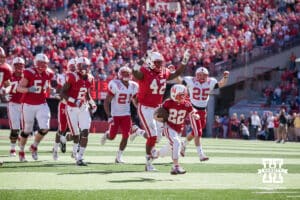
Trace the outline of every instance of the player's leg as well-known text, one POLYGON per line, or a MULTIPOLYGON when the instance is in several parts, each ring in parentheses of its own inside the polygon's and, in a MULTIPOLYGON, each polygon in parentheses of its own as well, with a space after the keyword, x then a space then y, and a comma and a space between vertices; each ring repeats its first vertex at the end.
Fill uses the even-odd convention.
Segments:
POLYGON ((32 152, 32 156, 34 160, 36 160, 38 159, 38 155, 37 153, 39 144, 48 132, 50 128, 50 110, 47 104, 47 103, 39 105, 38 104, 38 109, 36 115, 36 117, 39 127, 38 133, 34 135, 34 141, 32 145, 30 147, 30 151, 32 152))
POLYGON ((68 126, 66 112, 66 106, 68 106, 64 103, 60 102, 59 105, 59 111, 58 115, 59 125, 60 143, 61 152, 64 153, 66 152, 66 142, 67 140, 66 135, 68 126))
POLYGON ((153 159, 151 153, 152 149, 156 146, 155 145, 157 138, 158 130, 156 122, 157 121, 153 119, 153 115, 155 110, 155 108, 146 107, 141 105, 138 105, 138 114, 147 134, 146 149, 146 165, 145 167, 146 171, 156 171, 152 164, 153 159))
POLYGON ((132 122, 130 116, 123 116, 121 117, 120 118, 120 127, 122 135, 122 138, 120 142, 119 149, 117 152, 116 158, 115 161, 117 163, 124 163, 123 158, 123 153, 127 145, 128 140, 130 132, 131 132, 131 126, 132 122))
POLYGON ((22 121, 21 119, 22 130, 20 136, 19 149, 20 147, 19 155, 19 159, 21 162, 25 162, 26 161, 25 154, 25 146, 27 142, 27 140, 29 136, 32 132, 33 130, 34 120, 36 113, 38 109, 36 106, 26 104, 22 104, 22 115, 21 113, 22 121))
POLYGON ((109 126, 107 131, 101 136, 100 140, 100 144, 103 145, 106 143, 107 139, 110 140, 114 140, 116 136, 120 125, 120 121, 119 117, 115 116, 113 116, 112 119, 112 121, 110 121, 108 126, 109 126))
POLYGON ((88 139, 89 131, 91 124, 91 118, 90 113, 88 109, 84 109, 84 110, 81 109, 78 116, 79 121, 80 135, 79 145, 80 145, 78 154, 77 163, 78 166, 85 166, 87 165, 83 160, 84 153, 88 143, 88 139))
POLYGON ((72 137, 73 141, 73 145, 71 157, 77 160, 77 154, 79 145, 80 131, 78 126, 79 120, 78 113, 80 112, 79 109, 80 108, 76 108, 67 106, 67 110, 66 114, 67 118, 68 126, 70 130, 72 137))
POLYGON ((181 147, 181 140, 178 135, 176 131, 168 127, 167 127, 164 132, 166 137, 168 140, 172 150, 171 158, 172 156, 173 165, 170 173, 174 175, 179 174, 183 174, 187 172, 181 167, 180 166, 178 160, 179 160, 179 156, 181 147))
POLYGON ((10 130, 11 128, 10 137, 10 156, 16 156, 16 143, 18 139, 20 130, 21 118, 21 104, 18 104, 10 102, 8 105, 7 110, 9 120, 10 130))

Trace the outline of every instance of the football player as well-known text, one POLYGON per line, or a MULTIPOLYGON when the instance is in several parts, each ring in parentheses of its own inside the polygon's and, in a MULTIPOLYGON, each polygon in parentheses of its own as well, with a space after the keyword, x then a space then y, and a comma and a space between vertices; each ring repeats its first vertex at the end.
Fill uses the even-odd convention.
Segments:
POLYGON ((15 148, 16 146, 16 142, 19 136, 21 121, 21 101, 22 93, 17 92, 17 87, 19 83, 19 82, 23 76, 23 71, 25 66, 25 62, 23 58, 19 57, 15 57, 13 60, 12 64, 13 68, 13 74, 10 82, 10 86, 8 88, 8 101, 9 101, 7 109, 8 116, 10 128, 11 129, 10 136, 11 147, 10 152, 10 156, 16 156, 16 152, 15 148))
POLYGON ((203 67, 199 67, 195 73, 195 77, 187 76, 183 78, 183 82, 187 87, 189 93, 189 97, 191 102, 193 106, 197 111, 197 113, 200 117, 196 124, 198 128, 193 128, 192 133, 187 136, 185 141, 182 144, 181 155, 184 156, 185 154, 186 145, 194 138, 195 145, 200 159, 200 161, 205 161, 209 159, 204 153, 201 143, 202 130, 206 127, 206 115, 207 115, 206 111, 209 98, 209 94, 215 89, 220 88, 226 85, 229 75, 229 71, 224 71, 223 78, 218 82, 214 77, 209 77, 209 73, 207 69, 203 67))
MULTIPOLYGON (((167 145, 161 148, 157 155, 163 157, 167 155, 171 152, 171 156, 173 161, 173 166, 170 173, 174 175, 179 174, 183 174, 187 172, 180 166, 178 161, 180 153, 181 145, 181 134, 184 128, 185 123, 185 119, 188 115, 192 123, 192 127, 196 128, 195 124, 195 120, 199 120, 199 115, 197 114, 190 101, 187 100, 187 90, 185 86, 180 84, 176 84, 171 87, 170 94, 170 98, 165 100, 162 105, 162 109, 164 109, 167 111, 168 115, 164 128, 164 134, 169 141, 167 145)), ((154 114, 154 118, 158 118, 154 114)), ((155 151, 151 154, 155 155, 155 151)))
POLYGON ((127 145, 128 138, 131 131, 132 122, 131 119, 130 107, 130 103, 133 97, 137 94, 138 88, 138 84, 131 80, 132 72, 130 68, 126 66, 124 66, 119 69, 118 74, 118 79, 111 80, 108 85, 108 94, 104 102, 104 108, 106 113, 109 118, 108 123, 109 121, 109 130, 102 136, 101 140, 101 144, 104 145, 107 139, 112 140, 115 138, 119 128, 120 128, 122 135, 122 139, 119 146, 116 157, 115 162, 118 163, 124 163, 122 156, 125 149, 127 145))
MULTIPOLYGON (((66 136, 67 130, 68 128, 66 111, 67 103, 65 99, 61 99, 58 105, 58 131, 56 134, 55 141, 53 149, 53 159, 56 160, 58 159, 58 150, 59 146, 60 146, 62 154, 66 152, 66 140, 67 142, 66 136)), ((59 94, 63 86, 66 81, 66 77, 68 73, 72 73, 75 72, 76 68, 75 69, 76 61, 76 60, 77 59, 73 58, 68 61, 67 67, 67 71, 59 76, 57 78, 58 87, 57 85, 57 91, 59 94)), ((73 135, 75 134, 70 134, 73 135)))
POLYGON ((61 97, 66 100, 67 104, 67 117, 68 125, 72 133, 74 134, 73 139, 73 151, 72 155, 76 160, 76 164, 79 166, 88 166, 83 160, 83 156, 86 148, 87 147, 89 131, 91 123, 91 119, 90 112, 94 113, 98 109, 90 94, 90 89, 93 83, 94 79, 89 73, 89 69, 91 64, 89 59, 85 57, 79 57, 76 61, 76 72, 70 73, 67 74, 66 81, 62 89, 61 93, 61 97), (79 143, 80 148, 78 154, 77 151, 79 143))
POLYGON ((12 75, 12 70, 10 65, 6 63, 6 55, 4 50, 1 46, 0 48, 0 88, 1 90, 9 86, 9 82, 12 75))
POLYGON ((35 56, 34 61, 34 67, 28 68, 24 70, 22 79, 21 79, 17 88, 17 92, 23 93, 22 100, 22 129, 20 141, 20 147, 19 158, 21 162, 26 161, 24 149, 29 135, 33 130, 34 120, 36 119, 38 123, 39 127, 38 133, 35 136, 33 144, 29 147, 32 154, 32 158, 37 161, 38 157, 38 146, 41 141, 48 132, 50 127, 50 110, 46 101, 46 93, 50 86, 50 82, 55 74, 48 68, 49 61, 48 57, 44 53, 40 53, 35 56))
POLYGON ((139 65, 144 63, 142 61, 134 65, 133 76, 138 80, 139 88, 137 95, 138 103, 138 114, 140 119, 147 134, 146 151, 146 162, 145 171, 157 171, 152 164, 153 157, 151 152, 155 145, 158 136, 162 135, 162 123, 159 122, 153 119, 153 115, 155 110, 162 102, 166 87, 167 80, 171 80, 177 77, 184 71, 190 56, 188 49, 184 54, 181 64, 178 68, 174 73, 170 73, 169 69, 163 66, 164 59, 162 55, 158 52, 149 52, 146 61, 147 66, 143 66, 139 65))

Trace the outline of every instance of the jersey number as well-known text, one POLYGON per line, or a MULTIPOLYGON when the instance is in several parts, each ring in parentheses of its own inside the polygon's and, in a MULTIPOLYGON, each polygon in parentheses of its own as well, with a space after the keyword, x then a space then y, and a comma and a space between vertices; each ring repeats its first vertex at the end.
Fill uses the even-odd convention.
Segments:
POLYGON ((133 95, 129 94, 131 95, 127 95, 126 93, 121 93, 120 95, 119 93, 118 100, 118 104, 123 104, 130 103, 131 97, 133 95), (129 98, 126 97, 130 96, 129 97, 129 98))
POLYGON ((78 93, 77 99, 84 99, 86 95, 87 91, 87 88, 80 88, 79 92, 78 93))
POLYGON ((35 80, 34 83, 34 85, 36 88, 37 89, 35 93, 41 93, 43 89, 44 91, 47 90, 48 86, 48 81, 45 81, 44 85, 42 85, 42 80, 35 80))
POLYGON ((168 121, 172 122, 174 124, 180 124, 184 123, 184 120, 186 115, 186 111, 184 110, 182 110, 170 109, 169 114, 168 121))
POLYGON ((11 93, 15 94, 17 91, 18 82, 16 81, 12 82, 10 84, 11 89, 10 87, 10 93, 11 93))
POLYGON ((207 100, 207 99, 209 95, 209 88, 205 88, 201 89, 197 88, 193 88, 193 99, 198 100, 207 100))
POLYGON ((165 91, 166 87, 166 80, 164 79, 160 79, 159 82, 155 79, 154 78, 150 85, 150 89, 152 89, 152 94, 158 94, 163 95, 165 91))

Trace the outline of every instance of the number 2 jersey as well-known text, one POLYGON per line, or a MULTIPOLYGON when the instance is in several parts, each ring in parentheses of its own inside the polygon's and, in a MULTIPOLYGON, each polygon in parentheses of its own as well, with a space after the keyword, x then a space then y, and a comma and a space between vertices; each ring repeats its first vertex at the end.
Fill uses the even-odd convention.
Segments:
POLYGON ((138 81, 139 87, 138 96, 137 94, 138 100, 138 102, 142 105, 152 107, 158 107, 162 102, 164 93, 165 93, 167 79, 170 77, 170 72, 167 68, 163 67, 160 73, 157 73, 147 67, 142 67, 140 70, 144 75, 143 79, 138 81))
POLYGON ((23 74, 25 79, 29 80, 28 81, 27 87, 35 86, 37 90, 33 94, 32 92, 24 93, 22 99, 22 103, 25 103, 33 105, 39 105, 45 103, 46 103, 46 99, 48 88, 49 90, 50 82, 54 76, 54 73, 49 69, 39 74, 35 68, 29 68, 24 70, 23 74))
POLYGON ((114 96, 114 97, 111 102, 111 115, 114 116, 126 116, 130 115, 130 104, 132 97, 136 95, 138 90, 138 85, 137 83, 133 81, 129 81, 129 84, 127 88, 124 84, 123 84, 121 80, 117 79, 113 80, 111 80, 108 85, 108 91, 110 95, 114 96))
MULTIPOLYGON (((84 78, 79 74, 76 72, 71 72, 66 75, 66 83, 70 84, 70 87, 67 93, 69 97, 71 97, 76 100, 82 100, 80 101, 85 102, 87 101, 86 96, 89 89, 92 85, 94 80, 92 76, 88 74, 86 79, 82 79, 84 78)), ((69 101, 67 101, 67 104, 72 107, 76 107, 75 101, 74 103, 69 101)))
POLYGON ((215 87, 218 82, 217 81, 215 78, 209 77, 206 82, 202 83, 201 83, 194 77, 187 76, 183 78, 183 79, 186 84, 187 88, 189 92, 189 97, 192 104, 197 107, 201 107, 203 108, 207 107, 208 102, 209 98, 209 95, 211 92, 215 87))

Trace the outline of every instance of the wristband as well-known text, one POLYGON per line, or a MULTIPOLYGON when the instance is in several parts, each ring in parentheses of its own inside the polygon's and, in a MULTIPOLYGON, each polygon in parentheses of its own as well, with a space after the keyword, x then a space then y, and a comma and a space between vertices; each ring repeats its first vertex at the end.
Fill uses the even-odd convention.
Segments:
POLYGON ((70 97, 68 97, 68 102, 73 103, 75 103, 76 100, 74 98, 70 97))

